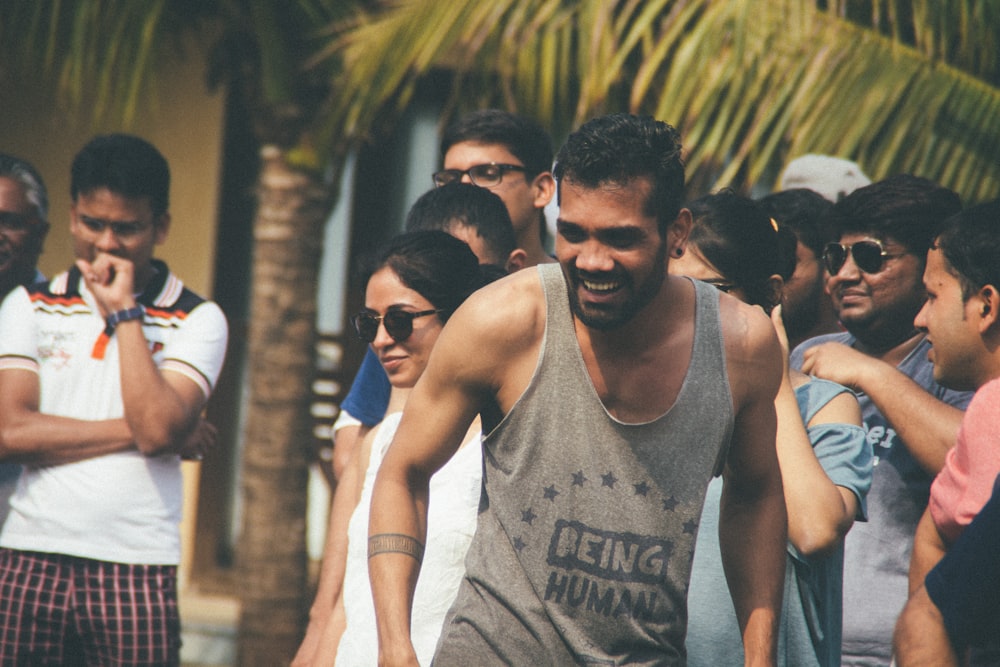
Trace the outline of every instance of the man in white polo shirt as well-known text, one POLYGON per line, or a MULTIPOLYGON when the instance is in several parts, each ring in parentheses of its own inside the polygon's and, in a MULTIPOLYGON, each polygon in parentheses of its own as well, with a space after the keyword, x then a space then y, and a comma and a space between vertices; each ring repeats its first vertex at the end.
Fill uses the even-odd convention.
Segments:
POLYGON ((180 457, 200 458, 209 438, 198 438, 200 414, 222 367, 227 335, 226 321, 219 307, 188 290, 164 263, 153 258, 154 247, 165 240, 169 229, 169 167, 157 148, 137 137, 119 134, 95 137, 77 155, 72 165, 70 227, 77 263, 47 283, 15 289, 0 306, 0 458, 25 465, 0 542, 0 664, 73 664, 178 665, 180 632, 176 593, 176 569, 180 556, 179 533, 182 493, 180 457))

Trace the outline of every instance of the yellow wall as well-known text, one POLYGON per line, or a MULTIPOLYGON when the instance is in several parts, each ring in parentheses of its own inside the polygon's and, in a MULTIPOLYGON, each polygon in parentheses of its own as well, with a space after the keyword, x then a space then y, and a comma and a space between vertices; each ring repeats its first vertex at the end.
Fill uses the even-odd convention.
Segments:
POLYGON ((157 76, 156 90, 145 99, 132 128, 106 123, 94 129, 86 120, 77 120, 69 111, 56 108, 51 94, 30 82, 11 87, 7 81, 0 89, 0 151, 18 155, 33 163, 40 171, 49 191, 51 230, 39 266, 48 276, 68 267, 73 259, 68 229, 69 192, 69 169, 73 156, 94 133, 125 131, 142 136, 158 147, 170 164, 172 177, 171 198, 172 228, 167 242, 156 252, 196 291, 209 297, 212 285, 222 140, 223 94, 209 94, 206 88, 204 59, 192 48, 186 58, 165 62, 157 76))

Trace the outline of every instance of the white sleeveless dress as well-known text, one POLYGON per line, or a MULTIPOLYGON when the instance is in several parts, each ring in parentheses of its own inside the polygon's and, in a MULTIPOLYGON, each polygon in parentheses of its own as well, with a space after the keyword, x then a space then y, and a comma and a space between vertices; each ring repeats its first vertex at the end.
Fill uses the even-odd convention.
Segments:
MULTIPOLYGON (((430 666, 446 613, 456 595, 465 571, 464 558, 476 528, 482 476, 482 451, 480 434, 476 434, 471 442, 462 447, 431 479, 426 547, 415 592, 410 635, 421 666, 430 666)), ((367 541, 372 488, 376 474, 398 426, 402 413, 394 413, 385 417, 373 441, 359 504, 351 517, 348 529, 348 554, 343 588, 346 617, 346 628, 339 645, 336 662, 337 667, 360 667, 377 664, 377 633, 367 565, 367 541)))

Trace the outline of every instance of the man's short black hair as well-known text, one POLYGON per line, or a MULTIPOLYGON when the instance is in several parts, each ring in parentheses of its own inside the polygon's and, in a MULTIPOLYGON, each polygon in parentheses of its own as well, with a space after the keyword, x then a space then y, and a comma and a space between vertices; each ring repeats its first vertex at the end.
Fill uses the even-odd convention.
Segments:
POLYGON ((832 227, 826 215, 834 204, 813 190, 802 188, 796 188, 773 193, 761 198, 759 202, 766 214, 783 226, 791 230, 799 242, 811 250, 816 257, 821 257, 826 244, 838 241, 838 234, 832 227))
POLYGON ((967 209, 948 218, 935 244, 943 253, 951 273, 957 277, 962 287, 963 298, 967 299, 984 286, 991 285, 1000 290, 1000 200, 994 200, 967 209))
POLYGON ((940 232, 946 219, 961 210, 961 201, 956 193, 927 179, 906 174, 900 174, 855 190, 834 205, 829 212, 830 221, 840 236, 850 233, 869 234, 881 240, 894 239, 903 245, 923 262, 932 243, 940 232))
POLYGON ((552 142, 548 132, 538 123, 530 118, 499 109, 486 109, 472 112, 460 118, 446 128, 443 134, 440 147, 442 161, 450 148, 457 143, 466 142, 502 145, 522 163, 526 170, 526 176, 529 180, 540 173, 550 171, 552 166, 553 154, 552 142))
POLYGON ((491 262, 502 266, 517 246, 516 237, 508 211, 502 199, 490 190, 467 183, 455 182, 428 191, 417 200, 407 214, 405 228, 407 232, 433 229, 448 231, 456 224, 471 228, 482 238, 491 256, 491 262))
POLYGON ((570 136, 557 157, 554 171, 560 194, 564 179, 590 189, 610 184, 624 185, 639 177, 649 177, 653 183, 653 191, 645 203, 644 212, 658 218, 661 235, 665 234, 667 226, 677 217, 684 197, 684 171, 679 133, 672 126, 651 117, 619 113, 591 119, 570 136))
POLYGON ((70 195, 74 202, 80 194, 86 194, 101 188, 106 188, 112 192, 128 198, 148 197, 154 216, 160 216, 169 209, 170 172, 166 159, 152 144, 134 135, 122 134, 109 134, 96 136, 80 150, 72 162, 70 195))

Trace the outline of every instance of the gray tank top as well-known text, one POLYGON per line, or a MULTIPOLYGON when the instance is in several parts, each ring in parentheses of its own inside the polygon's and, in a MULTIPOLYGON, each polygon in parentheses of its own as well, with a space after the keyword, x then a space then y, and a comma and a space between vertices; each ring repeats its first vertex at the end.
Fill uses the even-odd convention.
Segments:
POLYGON ((647 423, 626 425, 609 414, 593 386, 576 339, 565 281, 558 264, 538 266, 547 304, 546 333, 535 373, 523 395, 484 441, 484 488, 477 531, 466 559, 467 574, 442 633, 434 665, 683 665, 687 589, 698 524, 708 480, 720 471, 732 432, 733 413, 715 289, 696 280, 696 318, 691 362, 676 401, 666 413, 647 423))

